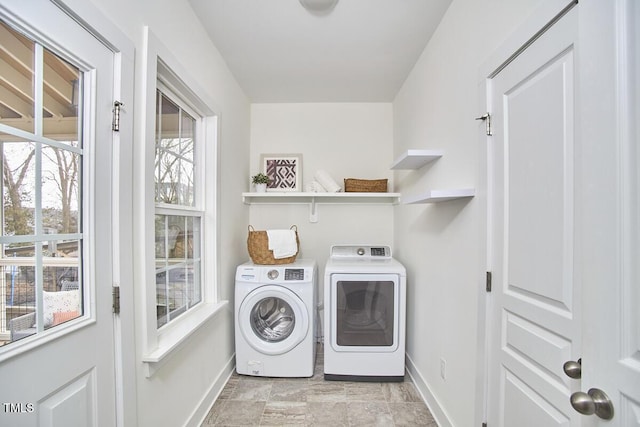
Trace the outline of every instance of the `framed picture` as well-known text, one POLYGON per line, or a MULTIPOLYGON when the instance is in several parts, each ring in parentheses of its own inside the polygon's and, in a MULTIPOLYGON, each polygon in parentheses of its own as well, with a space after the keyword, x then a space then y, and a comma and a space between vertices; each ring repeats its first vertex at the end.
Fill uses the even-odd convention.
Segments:
POLYGON ((279 192, 300 191, 302 183, 302 175, 301 170, 302 154, 261 154, 261 160, 262 170, 269 178, 269 182, 267 185, 267 191, 279 192))

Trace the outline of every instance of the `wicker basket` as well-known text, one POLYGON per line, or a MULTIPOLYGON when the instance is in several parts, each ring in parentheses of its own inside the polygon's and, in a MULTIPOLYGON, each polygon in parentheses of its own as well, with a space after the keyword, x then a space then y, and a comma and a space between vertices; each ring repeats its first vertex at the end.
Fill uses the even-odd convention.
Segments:
POLYGON ((344 180, 344 186, 345 192, 387 192, 387 185, 388 179, 366 180, 360 179, 348 178, 344 180))
POLYGON ((291 226, 291 229, 295 231, 296 239, 298 250, 294 256, 280 259, 273 258, 273 252, 268 249, 268 236, 266 231, 256 231, 250 224, 248 227, 248 235, 247 244, 249 255, 254 264, 267 265, 287 264, 295 262, 299 250, 300 243, 296 225, 291 226))

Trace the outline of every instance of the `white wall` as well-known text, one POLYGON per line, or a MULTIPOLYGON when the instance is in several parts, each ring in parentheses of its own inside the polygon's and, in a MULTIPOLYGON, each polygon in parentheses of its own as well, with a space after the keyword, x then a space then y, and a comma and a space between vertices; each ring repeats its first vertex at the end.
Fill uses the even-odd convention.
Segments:
MULTIPOLYGON (((394 176, 388 167, 392 162, 392 111, 390 103, 312 103, 308 104, 253 104, 251 108, 251 128, 250 171, 252 176, 260 170, 260 154, 265 153, 302 153, 303 186, 312 180, 315 173, 318 169, 326 170, 339 185, 343 186, 343 178, 381 179, 394 176)), ((346 244, 365 243, 391 245, 393 238, 393 205, 318 205, 318 223, 309 223, 309 207, 305 205, 251 205, 250 222, 256 229, 287 228, 292 224, 297 224, 300 237, 300 257, 316 259, 322 272, 332 244, 346 244)), ((244 191, 249 191, 249 177, 244 191)), ((390 192, 393 185, 390 181, 390 192)))
MULTIPOLYGON (((159 40, 166 46, 219 105, 221 137, 220 252, 218 285, 221 298, 232 300, 234 269, 239 262, 246 260, 246 225, 251 222, 257 229, 286 227, 297 223, 301 238, 301 257, 317 259, 322 269, 332 243, 360 243, 393 244, 396 256, 408 267, 408 319, 407 354, 421 389, 438 407, 442 425, 475 425, 476 377, 482 373, 476 369, 477 306, 483 286, 484 262, 482 255, 484 216, 482 194, 473 200, 430 206, 319 206, 319 223, 308 223, 308 206, 251 206, 250 210, 240 203, 240 193, 249 190, 249 176, 257 173, 260 153, 303 153, 303 186, 317 169, 326 169, 338 182, 346 177, 369 178, 395 178, 390 189, 412 195, 424 188, 448 188, 476 186, 481 190, 482 172, 478 168, 483 125, 473 119, 484 112, 479 101, 478 69, 481 63, 542 0, 454 0, 441 24, 393 104, 258 104, 251 107, 185 0, 91 0, 135 43, 138 54, 142 48, 143 26, 148 25, 159 40), (387 167, 396 156, 408 148, 443 148, 446 156, 419 171, 391 173, 387 167), (440 358, 446 360, 446 380, 440 379, 440 358)), ((230 310, 216 317, 192 338, 152 379, 145 378, 138 362, 135 385, 138 401, 138 426, 181 425, 191 416, 233 355, 233 316, 230 310)), ((136 85, 143 71, 137 61, 136 85)), ((143 349, 138 345, 136 352, 139 361, 143 349)))
MULTIPOLYGON (((140 88, 144 70, 140 61, 143 56, 143 30, 146 25, 189 74, 191 79, 207 91, 207 97, 215 102, 220 125, 219 149, 221 182, 219 196, 219 237, 218 274, 214 279, 221 299, 231 299, 233 295, 235 266, 243 260, 246 249, 242 234, 248 219, 248 210, 241 202, 240 193, 245 190, 244 184, 249 173, 247 160, 249 151, 249 103, 186 0, 91 0, 122 32, 134 42, 136 50, 136 106, 140 106, 140 88)), ((179 426, 188 421, 197 422, 191 416, 197 411, 206 411, 213 402, 211 386, 223 375, 227 375, 234 352, 232 310, 226 310, 209 321, 182 346, 153 377, 145 378, 140 359, 145 350, 142 346, 144 331, 140 329, 145 284, 134 280, 136 291, 136 377, 124 385, 128 388, 135 388, 137 397, 137 419, 130 424, 140 426, 179 426)), ((139 136, 143 118, 138 114, 133 133, 139 136)), ((138 264, 134 258, 134 277, 140 277, 138 264)), ((141 144, 140 138, 134 138, 133 144, 141 144)), ((141 108, 133 108, 139 113, 141 108)))
POLYGON ((442 425, 467 426, 480 424, 475 406, 483 404, 475 381, 484 374, 475 364, 482 355, 477 352, 478 304, 484 302, 484 232, 486 228, 484 194, 483 147, 483 123, 473 120, 485 112, 480 100, 481 90, 479 69, 484 61, 542 1, 538 0, 507 1, 503 0, 454 0, 437 30, 394 101, 394 157, 408 149, 445 149, 445 155, 440 160, 417 171, 397 172, 395 178, 397 191, 410 195, 425 189, 437 189, 476 187, 478 194, 474 199, 431 205, 407 205, 396 208, 394 243, 397 257, 407 265, 408 287, 408 318, 407 352, 409 364, 421 389, 442 425), (440 378, 441 358, 446 362, 446 377, 440 378))

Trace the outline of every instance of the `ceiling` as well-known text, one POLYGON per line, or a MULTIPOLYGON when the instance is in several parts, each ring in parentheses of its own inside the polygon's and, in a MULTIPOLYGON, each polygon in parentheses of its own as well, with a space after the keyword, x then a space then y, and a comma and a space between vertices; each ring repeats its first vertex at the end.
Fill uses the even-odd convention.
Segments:
POLYGON ((411 70, 452 0, 340 0, 330 13, 320 14, 309 12, 296 0, 189 0, 194 10, 250 101, 254 103, 292 102, 391 102, 411 70))
MULTIPOLYGON (((36 79, 35 43, 31 40, 0 21, 0 123, 5 124, 29 132, 35 132, 35 109, 38 102, 34 88, 36 79)), ((43 91, 41 103, 44 135, 49 138, 61 140, 76 140, 78 129, 77 99, 82 72, 45 48, 43 52, 43 64, 41 73, 43 91)), ((0 140, 7 139, 6 134, 0 133, 0 140)), ((9 140, 16 140, 12 136, 9 140)))

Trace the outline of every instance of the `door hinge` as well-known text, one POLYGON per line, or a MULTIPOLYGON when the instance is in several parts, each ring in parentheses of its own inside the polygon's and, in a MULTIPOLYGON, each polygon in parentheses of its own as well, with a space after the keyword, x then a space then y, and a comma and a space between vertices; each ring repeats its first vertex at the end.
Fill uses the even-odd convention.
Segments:
POLYGON ((486 292, 491 292, 492 290, 492 272, 488 271, 486 273, 486 282, 485 286, 486 292))
POLYGON ((116 131, 117 133, 120 129, 120 114, 121 108, 124 104, 122 102, 118 101, 114 101, 113 116, 112 127, 112 131, 116 131))
POLYGON ((120 287, 118 286, 113 286, 112 289, 112 310, 114 314, 119 314, 120 312, 120 287))
POLYGON ((479 117, 475 118, 475 120, 481 120, 485 121, 486 131, 486 135, 491 137, 492 133, 491 122, 491 117, 490 113, 487 112, 487 113, 479 117))

